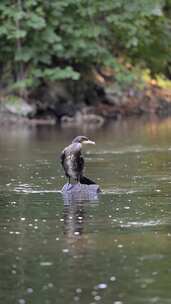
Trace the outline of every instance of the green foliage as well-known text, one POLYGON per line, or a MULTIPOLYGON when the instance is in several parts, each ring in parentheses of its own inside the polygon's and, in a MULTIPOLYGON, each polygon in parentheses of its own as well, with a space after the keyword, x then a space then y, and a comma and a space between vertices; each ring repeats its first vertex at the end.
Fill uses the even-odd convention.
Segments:
POLYGON ((94 66, 107 65, 113 66, 118 72, 118 81, 123 82, 130 82, 132 76, 127 73, 125 76, 124 64, 120 65, 118 60, 120 57, 124 58, 124 62, 128 61, 148 68, 154 73, 164 73, 170 62, 171 38, 171 0, 96 0, 92 1, 80 0, 53 0, 49 1, 35 0, 1 0, 0 7, 0 64, 2 71, 7 70, 6 66, 11 67, 10 72, 13 78, 13 82, 16 82, 15 86, 20 88, 36 86, 42 81, 49 81, 70 79, 77 80, 85 73, 94 66))

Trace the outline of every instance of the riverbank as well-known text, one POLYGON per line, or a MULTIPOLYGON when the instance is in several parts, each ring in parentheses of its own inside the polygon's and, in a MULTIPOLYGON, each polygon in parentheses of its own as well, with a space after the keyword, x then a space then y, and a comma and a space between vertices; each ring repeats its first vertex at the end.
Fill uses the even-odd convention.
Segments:
POLYGON ((55 86, 47 85, 38 89, 30 95, 26 102, 23 97, 21 98, 16 96, 6 95, 1 96, 0 103, 0 125, 12 124, 51 125, 59 124, 63 127, 78 126, 82 124, 88 124, 96 127, 100 127, 110 120, 124 119, 131 116, 154 115, 162 117, 171 115, 171 89, 164 89, 152 84, 145 87, 141 90, 133 87, 120 91, 113 85, 107 86, 103 86, 99 84, 90 82, 77 84, 77 86, 73 86, 73 83, 59 82, 55 86))

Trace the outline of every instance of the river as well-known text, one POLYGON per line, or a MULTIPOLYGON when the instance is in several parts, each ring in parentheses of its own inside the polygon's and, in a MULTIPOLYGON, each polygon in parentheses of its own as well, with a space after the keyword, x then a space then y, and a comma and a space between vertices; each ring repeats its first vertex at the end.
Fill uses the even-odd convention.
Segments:
POLYGON ((156 303, 160 304, 171 303, 171 151, 171 119, 161 120, 139 120, 129 119, 111 124, 101 129, 86 128, 82 129, 51 127, 12 126, 0 129, 0 303, 7 304, 70 304, 74 303, 89 304, 141 304, 156 303), (96 146, 87 146, 84 155, 86 163, 86 175, 97 182, 101 188, 102 192, 95 200, 86 201, 66 202, 60 192, 63 185, 66 181, 59 160, 60 152, 76 136, 84 133, 91 139, 96 141, 96 146))

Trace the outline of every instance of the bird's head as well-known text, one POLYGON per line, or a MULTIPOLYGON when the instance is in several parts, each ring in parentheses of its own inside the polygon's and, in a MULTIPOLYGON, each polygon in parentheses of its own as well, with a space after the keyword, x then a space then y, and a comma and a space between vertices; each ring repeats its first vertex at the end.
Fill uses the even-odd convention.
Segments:
POLYGON ((78 136, 75 138, 74 139, 72 142, 73 143, 88 144, 95 144, 95 142, 88 139, 87 137, 83 136, 78 136))

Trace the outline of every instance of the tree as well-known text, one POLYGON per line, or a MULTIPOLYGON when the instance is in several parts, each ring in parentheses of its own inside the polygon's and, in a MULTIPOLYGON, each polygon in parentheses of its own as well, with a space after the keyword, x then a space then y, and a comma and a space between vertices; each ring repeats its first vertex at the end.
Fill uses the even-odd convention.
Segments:
POLYGON ((45 81, 52 81, 70 79, 77 80, 94 66, 102 66, 111 65, 117 71, 123 73, 123 68, 117 58, 122 57, 126 61, 148 67, 154 73, 165 72, 169 61, 170 61, 171 35, 170 12, 171 4, 170 0, 108 0, 104 1, 100 0, 89 1, 83 0, 54 0, 50 1, 32 0, 23 1, 19 0, 1 0, 0 7, 0 64, 2 72, 1 81, 4 85, 20 91, 20 94, 25 94, 27 88, 34 87, 45 81))

